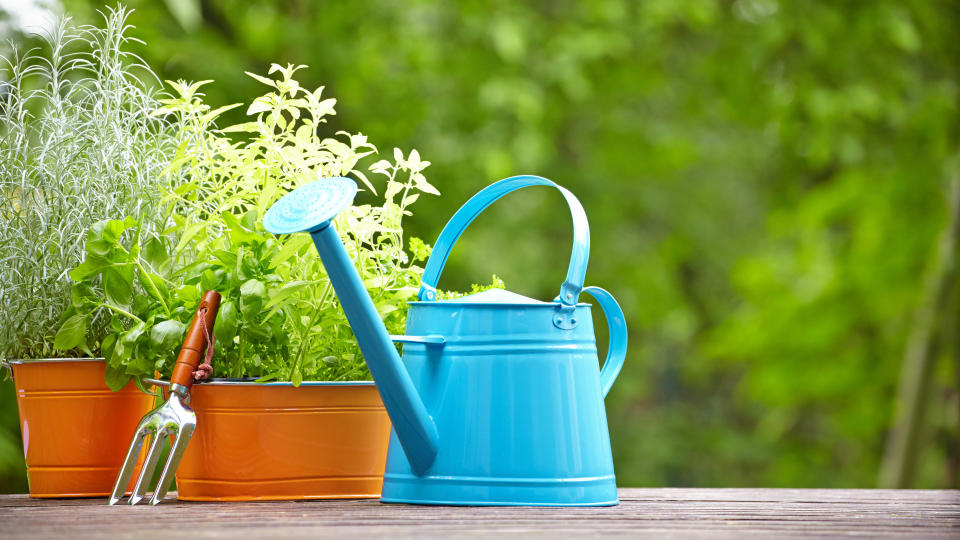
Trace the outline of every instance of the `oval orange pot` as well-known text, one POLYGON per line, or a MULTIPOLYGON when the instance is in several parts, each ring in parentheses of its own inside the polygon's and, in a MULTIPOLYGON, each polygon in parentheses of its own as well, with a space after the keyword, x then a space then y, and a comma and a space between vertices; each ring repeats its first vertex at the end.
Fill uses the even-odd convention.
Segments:
POLYGON ((176 473, 178 496, 180 500, 203 501, 376 498, 380 496, 391 425, 373 382, 334 383, 306 382, 295 388, 289 383, 258 384, 249 382, 214 381, 193 386, 190 405, 197 414, 197 427, 176 473))
POLYGON ((132 383, 119 392, 112 392, 104 383, 105 363, 102 359, 45 359, 11 362, 16 393, 31 497, 84 497, 107 496, 111 492, 132 436, 141 417, 151 410, 154 397, 139 391, 132 383))

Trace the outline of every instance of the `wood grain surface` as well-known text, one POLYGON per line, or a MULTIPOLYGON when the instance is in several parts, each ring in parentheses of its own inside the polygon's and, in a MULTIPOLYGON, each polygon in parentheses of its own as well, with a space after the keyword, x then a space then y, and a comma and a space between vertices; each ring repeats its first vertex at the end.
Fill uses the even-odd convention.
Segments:
POLYGON ((655 489, 620 489, 620 506, 604 508, 456 507, 389 505, 374 500, 225 503, 185 503, 171 498, 159 506, 107 506, 104 499, 37 500, 23 495, 0 495, 0 538, 129 538, 133 539, 236 538, 300 538, 357 536, 374 537, 540 537, 627 536, 672 537, 849 537, 960 538, 960 491, 924 490, 719 489, 659 488, 655 489))

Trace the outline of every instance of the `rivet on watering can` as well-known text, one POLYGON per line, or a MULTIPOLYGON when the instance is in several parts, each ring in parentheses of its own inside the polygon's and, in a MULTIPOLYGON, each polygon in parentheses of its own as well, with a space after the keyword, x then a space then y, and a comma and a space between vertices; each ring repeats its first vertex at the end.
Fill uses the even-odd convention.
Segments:
POLYGON ((563 306, 559 308, 557 315, 553 319, 553 323, 555 327, 564 330, 571 330, 577 327, 577 319, 573 314, 574 306, 563 306))

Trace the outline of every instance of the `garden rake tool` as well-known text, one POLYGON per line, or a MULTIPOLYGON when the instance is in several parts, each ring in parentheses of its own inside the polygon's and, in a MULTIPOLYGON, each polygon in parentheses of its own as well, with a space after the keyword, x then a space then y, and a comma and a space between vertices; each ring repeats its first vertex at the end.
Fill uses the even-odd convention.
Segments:
POLYGON ((220 294, 215 291, 206 291, 187 331, 170 379, 169 399, 144 417, 138 426, 113 489, 109 502, 110 506, 119 501, 124 494, 147 436, 151 434, 151 443, 140 473, 128 501, 130 505, 135 505, 144 498, 160 457, 164 441, 173 436, 169 454, 149 502, 153 505, 158 504, 166 495, 174 473, 196 427, 196 414, 189 407, 191 387, 195 378, 203 378, 210 373, 197 370, 206 353, 205 365, 209 371, 209 363, 213 350, 212 333, 221 298, 220 294))

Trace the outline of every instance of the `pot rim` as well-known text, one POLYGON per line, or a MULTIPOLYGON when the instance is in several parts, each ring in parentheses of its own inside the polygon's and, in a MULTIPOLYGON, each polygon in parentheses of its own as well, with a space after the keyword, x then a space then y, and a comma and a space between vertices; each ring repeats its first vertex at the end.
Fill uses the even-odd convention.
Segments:
MULTIPOLYGON (((438 300, 429 301, 425 300, 408 301, 407 303, 412 306, 428 305, 435 306, 452 306, 459 307, 472 306, 492 308, 550 308, 554 309, 564 305, 558 302, 525 303, 519 302, 477 302, 461 301, 458 299, 438 300)), ((577 304, 567 307, 590 307, 594 304, 587 302, 578 302, 577 304)))
MULTIPOLYGON (((258 383, 253 380, 248 380, 221 378, 215 378, 207 380, 195 382, 193 386, 252 386, 256 387, 269 386, 285 386, 292 387, 293 383, 289 381, 271 381, 258 383)), ((298 386, 375 386, 375 381, 304 381, 298 386)))
MULTIPOLYGON (((227 386, 293 386, 291 381, 271 381, 258 383, 253 379, 214 378, 208 380, 195 382, 194 385, 227 386)), ((105 362, 104 358, 83 357, 77 358, 70 358, 48 358, 3 360, 3 363, 10 365, 19 365, 37 363, 87 362, 105 362)), ((375 386, 375 381, 302 381, 299 386, 375 386)), ((148 378, 148 383, 157 379, 148 378)))
POLYGON ((3 362, 10 365, 21 365, 31 363, 47 363, 70 362, 105 362, 105 359, 101 357, 78 357, 74 358, 68 357, 62 358, 29 358, 5 360, 3 362))

